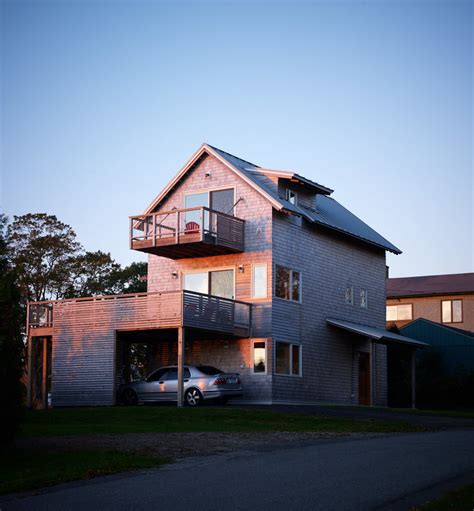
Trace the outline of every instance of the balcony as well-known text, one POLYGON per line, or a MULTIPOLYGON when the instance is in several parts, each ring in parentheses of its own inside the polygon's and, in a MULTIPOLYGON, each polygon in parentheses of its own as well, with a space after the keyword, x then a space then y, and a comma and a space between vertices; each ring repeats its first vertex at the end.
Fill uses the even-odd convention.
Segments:
POLYGON ((132 330, 186 327, 238 337, 249 337, 251 330, 251 304, 239 301, 185 290, 178 291, 116 295, 42 302, 33 302, 28 304, 28 330, 30 336, 51 336, 55 331, 70 332, 87 331, 87 335, 90 339, 104 331, 132 330))
POLYGON ((136 250, 174 259, 202 257, 244 252, 244 231, 245 221, 236 217, 204 207, 185 208, 168 211, 130 217, 130 248, 136 250))

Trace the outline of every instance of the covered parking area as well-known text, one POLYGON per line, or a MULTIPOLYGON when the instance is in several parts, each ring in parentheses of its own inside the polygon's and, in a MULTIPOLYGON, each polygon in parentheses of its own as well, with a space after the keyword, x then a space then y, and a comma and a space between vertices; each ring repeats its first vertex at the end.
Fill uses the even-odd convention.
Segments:
MULTIPOLYGON (((332 327, 337 328, 355 335, 370 342, 370 352, 367 361, 369 365, 367 368, 367 383, 370 394, 370 405, 374 405, 374 400, 376 376, 376 369, 374 361, 374 344, 391 345, 402 346, 410 350, 411 382, 411 404, 412 408, 416 408, 416 350, 420 348, 426 348, 428 344, 384 329, 333 318, 327 318, 325 322, 332 327)), ((359 380, 361 379, 359 374, 359 380)))

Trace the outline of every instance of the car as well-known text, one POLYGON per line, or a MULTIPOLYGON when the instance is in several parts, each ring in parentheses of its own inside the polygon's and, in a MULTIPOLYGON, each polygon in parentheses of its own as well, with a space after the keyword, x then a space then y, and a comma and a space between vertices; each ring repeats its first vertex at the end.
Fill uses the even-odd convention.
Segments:
MULTIPOLYGON (((184 370, 184 401, 185 405, 193 407, 201 405, 206 400, 218 400, 224 404, 229 398, 241 396, 243 392, 239 373, 227 373, 214 367, 203 365, 197 366, 185 365, 184 370)), ((119 401, 127 405, 134 405, 151 402, 168 401, 177 401, 178 379, 178 366, 167 366, 154 370, 147 378, 122 385, 119 390, 119 401)))

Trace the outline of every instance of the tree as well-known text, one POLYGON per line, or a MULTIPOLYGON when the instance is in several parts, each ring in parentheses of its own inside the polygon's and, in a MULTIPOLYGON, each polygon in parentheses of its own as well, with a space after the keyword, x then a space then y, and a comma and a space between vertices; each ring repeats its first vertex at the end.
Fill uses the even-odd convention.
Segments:
POLYGON ((111 276, 113 283, 114 292, 118 294, 123 293, 138 293, 147 291, 147 262, 133 262, 128 266, 116 272, 111 276))
POLYGON ((21 293, 25 300, 38 301, 61 298, 69 285, 69 279, 72 272, 75 259, 80 253, 81 245, 76 239, 76 234, 70 226, 59 221, 56 216, 43 213, 15 216, 13 222, 8 229, 8 237, 11 244, 12 254, 12 261, 18 274, 21 293))
POLYGON ((0 408, 2 412, 2 421, 0 421, 0 444, 11 440, 18 427, 23 411, 24 388, 21 381, 23 362, 22 358, 23 346, 21 328, 20 293, 16 282, 17 276, 11 265, 8 242, 5 234, 7 220, 4 215, 0 215, 0 350, 0 389, 0 408))

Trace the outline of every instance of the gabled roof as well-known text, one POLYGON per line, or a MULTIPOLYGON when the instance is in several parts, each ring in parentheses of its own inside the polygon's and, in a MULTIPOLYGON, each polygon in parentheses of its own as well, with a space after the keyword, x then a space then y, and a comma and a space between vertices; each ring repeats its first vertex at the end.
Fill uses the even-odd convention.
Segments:
POLYGON ((389 278, 386 282, 386 286, 387 298, 392 298, 418 296, 426 296, 474 293, 474 273, 463 273, 459 274, 451 274, 396 278, 389 278))
POLYGON ((212 155, 228 167, 268 200, 276 210, 290 212, 303 217, 311 223, 318 224, 396 254, 401 254, 400 250, 336 201, 328 196, 333 190, 317 183, 291 171, 265 169, 208 144, 203 144, 175 177, 150 205, 144 213, 149 213, 155 210, 164 199, 181 180, 204 153, 212 155), (271 177, 275 176, 301 183, 313 190, 316 195, 316 210, 292 204, 278 194, 278 189, 271 177))
POLYGON ((432 321, 424 318, 417 318, 399 329, 402 334, 406 333, 408 335, 417 339, 433 344, 457 345, 464 344, 472 345, 474 348, 474 332, 464 330, 432 321))

